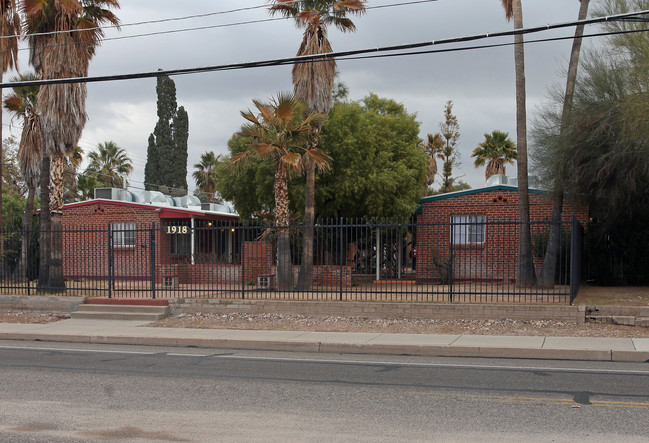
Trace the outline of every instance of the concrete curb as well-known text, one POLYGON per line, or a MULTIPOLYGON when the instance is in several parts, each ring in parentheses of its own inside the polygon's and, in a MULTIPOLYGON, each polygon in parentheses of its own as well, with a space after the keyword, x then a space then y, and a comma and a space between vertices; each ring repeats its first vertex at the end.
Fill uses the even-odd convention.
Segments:
POLYGON ((186 347, 250 350, 285 351, 325 353, 403 355, 437 357, 476 357, 530 359, 580 360, 629 362, 649 362, 649 352, 611 349, 563 349, 520 347, 515 345, 494 347, 471 345, 432 345, 372 343, 350 343, 331 341, 315 341, 295 339, 287 340, 261 340, 229 338, 210 338, 188 337, 87 334, 79 334, 22 332, 0 332, 0 340, 40 341, 78 343, 128 345, 186 347))

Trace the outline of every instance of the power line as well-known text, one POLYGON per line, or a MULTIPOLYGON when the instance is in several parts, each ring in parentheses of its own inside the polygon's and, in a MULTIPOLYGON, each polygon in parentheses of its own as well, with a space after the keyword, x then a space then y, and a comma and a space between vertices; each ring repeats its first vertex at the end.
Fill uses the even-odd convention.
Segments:
MULTIPOLYGON (((229 23, 188 28, 183 28, 175 30, 169 30, 138 34, 114 37, 102 38, 102 42, 144 37, 173 34, 178 33, 222 28, 261 23, 284 20, 290 20, 290 18, 282 17, 277 18, 269 18, 229 23)), ((63 33, 71 33, 99 29, 97 30, 116 28, 162 22, 207 16, 219 14, 223 14, 267 7, 267 5, 245 8, 241 8, 234 10, 176 18, 163 19, 156 21, 148 21, 123 25, 115 25, 99 27, 61 31, 53 31, 41 33, 23 34, 22 37, 53 35, 63 33)), ((423 3, 429 3, 439 0, 417 0, 413 1, 368 7, 364 8, 367 10, 378 9, 400 6, 405 6, 423 3)), ((43 45, 44 48, 58 47, 81 44, 88 44, 85 42, 73 42, 73 43, 49 45, 43 45)), ((31 49, 31 47, 19 48, 19 51, 26 51, 31 49)), ((18 36, 0 36, 0 39, 7 38, 15 38, 18 36)), ((301 1, 305 0, 296 0, 296 2, 301 1)), ((317 15, 317 12, 312 15, 317 15)), ((0 51, 1 53, 7 51, 0 51)))
MULTIPOLYGON (((457 43, 462 43, 500 37, 531 34, 557 29, 561 29, 580 25, 595 24, 632 18, 636 16, 649 14, 649 9, 636 12, 563 23, 491 33, 487 33, 468 36, 443 39, 430 41, 364 49, 343 51, 312 55, 292 57, 251 62, 235 63, 231 64, 136 73, 100 76, 13 82, 9 83, 0 83, 0 88, 12 87, 51 85, 55 84, 88 83, 128 80, 201 73, 286 65, 288 64, 303 63, 332 59, 348 59, 366 54, 402 51, 398 54, 378 55, 373 57, 391 57, 401 55, 410 55, 414 53, 402 53, 404 51, 426 47, 457 43)), ((444 51, 448 52, 466 50, 462 48, 455 48, 444 51)), ((620 32, 607 32, 598 35, 612 35, 620 32)), ((554 40, 566 39, 562 37, 554 40)))
MULTIPOLYGON (((122 40, 134 38, 147 37, 161 35, 166 35, 187 32, 230 27, 253 24, 284 20, 291 20, 288 18, 281 17, 277 18, 270 18, 238 22, 215 25, 208 25, 199 27, 176 29, 178 30, 169 30, 115 37, 109 37, 101 39, 101 42, 122 40)), ((366 10, 376 9, 380 9, 398 6, 404 6, 431 2, 439 0, 417 0, 407 2, 367 7, 366 10)), ((81 44, 88 44, 85 42, 70 42, 72 43, 44 45, 42 48, 47 48, 67 46, 71 46, 81 44)), ((44 33, 27 34, 22 36, 58 34, 59 33, 79 32, 82 30, 71 30, 69 31, 55 31, 44 33)), ((19 48, 18 51, 26 51, 31 50, 31 47, 27 47, 19 48)), ((0 36, 0 39, 5 38, 16 38, 16 36, 0 36)), ((126 25, 114 26, 107 26, 106 29, 120 27, 126 25)), ((84 29, 84 31, 92 29, 102 29, 102 27, 84 29)), ((0 51, 1 54, 8 51, 0 51)), ((259 5, 257 8, 264 7, 259 5)), ((143 24, 149 22, 141 22, 143 24)), ((298 1, 305 1, 303 0, 295 0, 298 1)))

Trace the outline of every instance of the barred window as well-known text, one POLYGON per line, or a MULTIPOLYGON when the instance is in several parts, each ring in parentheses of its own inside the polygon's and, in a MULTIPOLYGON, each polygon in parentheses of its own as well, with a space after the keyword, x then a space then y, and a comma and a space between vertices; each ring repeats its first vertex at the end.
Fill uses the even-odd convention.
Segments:
POLYGON ((485 229, 486 215, 453 215, 451 218, 452 229, 451 240, 453 244, 481 244, 485 243, 485 229))
POLYGON ((172 255, 182 255, 186 256, 191 254, 191 234, 175 234, 170 236, 170 246, 172 255))
POLYGON ((184 222, 172 222, 166 227, 166 231, 169 235, 170 253, 175 256, 187 256, 191 255, 192 230, 188 224, 184 222))
POLYGON ((130 247, 135 246, 135 222, 110 222, 113 238, 113 246, 118 246, 122 247, 126 246, 130 247))

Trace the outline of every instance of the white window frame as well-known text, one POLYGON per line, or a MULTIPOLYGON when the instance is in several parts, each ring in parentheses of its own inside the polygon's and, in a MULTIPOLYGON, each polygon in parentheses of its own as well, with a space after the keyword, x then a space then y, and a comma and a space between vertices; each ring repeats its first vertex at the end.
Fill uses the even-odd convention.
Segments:
POLYGON ((483 214, 470 214, 465 215, 451 215, 451 243, 455 245, 481 245, 485 243, 486 239, 486 216, 483 214))
POLYGON ((113 246, 118 247, 135 247, 136 242, 135 227, 136 229, 135 222, 110 222, 113 238, 113 246))

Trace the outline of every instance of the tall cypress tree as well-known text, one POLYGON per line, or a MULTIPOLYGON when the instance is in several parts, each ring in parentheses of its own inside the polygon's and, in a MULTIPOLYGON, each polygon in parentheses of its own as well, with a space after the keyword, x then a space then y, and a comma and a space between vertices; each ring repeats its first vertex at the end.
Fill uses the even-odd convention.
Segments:
POLYGON ((160 186, 166 186, 175 195, 186 195, 187 183, 187 144, 189 133, 188 115, 183 107, 177 108, 176 89, 174 81, 166 76, 159 76, 157 80, 157 109, 158 121, 148 141, 147 160, 145 167, 145 189, 150 190, 158 190, 160 186))

